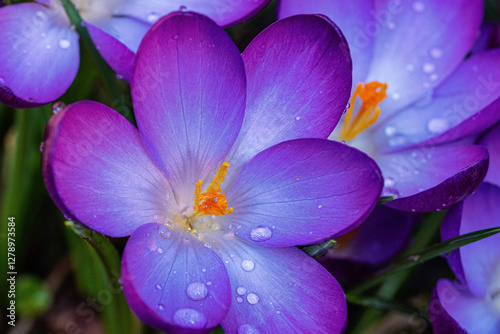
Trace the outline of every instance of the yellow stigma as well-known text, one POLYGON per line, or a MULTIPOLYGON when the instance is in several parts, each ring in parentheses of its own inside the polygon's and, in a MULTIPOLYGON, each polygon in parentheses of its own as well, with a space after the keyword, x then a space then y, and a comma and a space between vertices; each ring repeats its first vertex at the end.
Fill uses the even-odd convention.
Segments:
POLYGON ((201 188, 203 181, 199 180, 196 184, 195 190, 194 209, 194 216, 211 215, 220 216, 230 214, 233 210, 233 208, 227 208, 227 202, 225 194, 223 194, 220 187, 227 173, 227 168, 231 165, 225 161, 218 170, 205 192, 201 194, 201 188))
POLYGON ((383 84, 376 81, 364 84, 359 82, 350 100, 350 105, 346 113, 343 127, 338 140, 347 141, 353 139, 359 134, 376 122, 380 114, 380 109, 377 105, 387 97, 386 91, 387 87, 386 83, 383 84), (356 97, 361 98, 362 104, 353 121, 351 123, 356 97))

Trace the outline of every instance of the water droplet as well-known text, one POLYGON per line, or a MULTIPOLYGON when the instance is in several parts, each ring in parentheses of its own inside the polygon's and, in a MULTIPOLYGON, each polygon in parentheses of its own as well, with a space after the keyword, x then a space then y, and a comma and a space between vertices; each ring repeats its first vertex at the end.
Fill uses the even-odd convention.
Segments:
MULTIPOLYGON (((209 283, 208 281, 206 285, 209 286, 213 283, 209 281, 209 283)), ((212 267, 212 269, 213 269, 213 268, 212 267)))
POLYGON ((47 50, 51 49, 51 45, 49 44, 47 44, 46 47, 47 50))
POLYGON ((163 252, 162 248, 157 248, 157 252, 160 254, 164 253, 163 252))
POLYGON ((394 30, 396 27, 395 23, 394 22, 390 22, 387 24, 387 28, 390 30, 394 30))
POLYGON ((260 334, 260 331, 255 327, 249 324, 244 324, 239 327, 237 331, 237 334, 260 334))
POLYGON ((406 67, 407 70, 411 72, 412 71, 414 70, 414 65, 410 64, 407 64, 406 67))
POLYGON ((147 21, 151 23, 152 23, 156 22, 159 18, 159 15, 156 13, 153 12, 151 13, 147 16, 147 21))
POLYGON ((157 308, 159 311, 163 311, 164 309, 164 305, 163 304, 159 304, 158 303, 157 308))
POLYGON ((388 137, 392 136, 396 133, 396 129, 397 130, 395 126, 389 125, 386 128, 385 126, 384 132, 388 137))
POLYGON ((4 78, 0 76, 0 84, 4 84, 5 80, 4 78))
POLYGON ((418 1, 417 1, 412 4, 412 6, 413 10, 417 13, 420 13, 424 11, 425 10, 425 6, 422 2, 418 1))
POLYGON ((46 33, 42 32, 41 35, 42 38, 45 38, 46 37, 46 33))
POLYGON ((162 288, 163 287, 159 284, 157 284, 156 287, 157 290, 161 290, 162 288))
POLYGON ((53 113, 55 114, 60 111, 64 109, 66 106, 67 105, 63 102, 59 101, 55 103, 54 104, 52 108, 53 113))
POLYGON ((253 305, 257 304, 259 300, 259 296, 257 294, 253 293, 249 293, 247 296, 247 299, 248 303, 252 304, 253 305))
POLYGON ((449 126, 448 122, 445 119, 441 118, 433 118, 428 121, 427 126, 427 130, 432 133, 441 133, 447 130, 449 126))
POLYGON ((254 262, 251 260, 243 260, 241 264, 242 268, 246 271, 249 272, 253 270, 255 266, 254 262))
POLYGON ((159 229, 159 235, 165 239, 167 239, 171 237, 171 231, 170 231, 164 227, 159 229))
POLYGON ((207 271, 206 268, 201 268, 203 269, 200 271, 205 272, 207 271))
POLYGON ((241 297, 237 297, 236 299, 238 303, 242 303, 243 302, 243 298, 241 297))
POLYGON ((237 287, 237 293, 240 295, 244 295, 246 292, 248 290, 244 287, 237 287))
POLYGON ((324 206, 320 204, 316 207, 319 209, 320 209, 324 206))
POLYGON ((227 232, 223 234, 223 238, 226 240, 231 240, 233 239, 235 235, 234 232, 230 231, 228 232, 227 232))
POLYGON ((266 226, 259 226, 253 229, 252 230, 250 236, 253 241, 259 242, 269 240, 272 236, 272 231, 266 226))
POLYGON ((207 322, 206 316, 202 313, 196 310, 189 308, 183 308, 176 311, 173 316, 173 321, 175 324, 185 328, 198 329, 203 329, 207 322))
POLYGON ((43 153, 44 146, 44 142, 41 142, 40 147, 40 152, 43 153))
POLYGON ((204 283, 198 282, 192 282, 194 283, 190 283, 187 287, 186 292, 188 296, 191 300, 198 301, 205 299, 208 293, 208 289, 206 285, 204 283))
POLYGON ((403 145, 407 143, 407 138, 401 135, 397 135, 399 136, 395 136, 389 140, 389 145, 393 147, 398 146, 399 146, 403 145))
POLYGON ((187 9, 188 8, 184 5, 182 5, 179 7, 179 11, 186 11, 187 9))
POLYGON ((61 49, 67 49, 69 48, 71 44, 69 40, 65 39, 61 39, 58 44, 61 49))
POLYGON ((441 49, 437 48, 433 48, 430 50, 430 54, 432 58, 436 59, 440 59, 442 57, 443 53, 441 49))
POLYGON ((422 65, 422 69, 424 72, 425 73, 432 73, 434 71, 435 67, 432 63, 427 62, 422 65))
POLYGON ((434 73, 430 75, 429 78, 430 81, 436 81, 438 78, 439 77, 438 74, 434 73))
POLYGON ((208 243, 205 243, 204 246, 210 249, 212 248, 212 244, 208 243))
POLYGON ((173 41, 174 40, 177 40, 179 36, 176 34, 172 36, 173 41))
POLYGON ((341 144, 346 144, 346 142, 347 141, 343 140, 342 139, 341 144))
POLYGON ((384 179, 384 186, 387 187, 393 187, 395 184, 395 182, 393 178, 389 177, 388 177, 384 179))
POLYGON ((123 79, 123 75, 119 73, 117 73, 116 76, 117 79, 123 79))

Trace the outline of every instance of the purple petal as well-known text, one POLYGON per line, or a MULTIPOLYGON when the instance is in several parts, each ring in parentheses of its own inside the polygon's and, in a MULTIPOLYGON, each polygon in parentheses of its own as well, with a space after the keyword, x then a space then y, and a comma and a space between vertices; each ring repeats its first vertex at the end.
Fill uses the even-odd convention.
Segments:
POLYGON ((245 94, 245 75, 243 63, 238 50, 224 30, 204 16, 189 12, 176 12, 161 19, 145 36, 138 51, 133 81, 131 86, 137 122, 142 137, 153 159, 169 179, 180 205, 192 205, 196 181, 206 177, 209 172, 229 150, 237 136, 244 116, 245 94))
POLYGON ((172 208, 173 202, 170 189, 165 178, 150 159, 135 127, 115 111, 99 103, 88 101, 70 105, 51 118, 45 133, 42 162, 45 182, 50 194, 54 201, 69 219, 80 221, 89 227, 110 236, 128 236, 139 226, 146 223, 163 220, 172 208))
POLYGON ((462 200, 476 190, 484 178, 488 167, 488 152, 481 146, 437 146, 431 145, 406 150, 393 154, 381 155, 376 160, 382 170, 385 180, 385 187, 384 191, 387 195, 392 194, 397 194, 398 198, 386 204, 395 209, 417 212, 440 211, 462 200))
POLYGON ((336 281, 321 265, 304 253, 296 248, 285 248, 263 247, 249 244, 237 238, 221 243, 223 247, 220 256, 224 261, 231 281, 232 293, 231 307, 226 317, 222 322, 222 326, 226 333, 258 333, 262 334, 271 333, 341 333, 346 324, 346 303, 342 289, 336 281))
POLYGON ((320 139, 300 139, 281 143, 261 152, 250 161, 242 170, 226 193, 228 204, 235 209, 230 215, 224 216, 226 223, 237 222, 241 224, 238 235, 246 239, 268 246, 287 246, 308 244, 324 240, 335 234, 345 233, 359 225, 372 211, 380 195, 382 180, 379 170, 374 161, 363 153, 346 145, 337 142, 320 139))
POLYGON ((372 67, 366 82, 376 81, 388 83, 387 93, 389 97, 379 105, 382 111, 380 119, 385 119, 395 111, 415 101, 431 88, 436 86, 453 71, 465 56, 471 47, 477 35, 483 14, 484 0, 448 0, 436 1, 432 0, 402 1, 398 2, 386 0, 376 0, 375 12, 379 15, 387 11, 392 12, 391 21, 384 19, 378 21, 372 67))
POLYGON ((248 83, 247 106, 242 130, 227 160, 237 169, 259 152, 282 141, 300 138, 327 138, 337 123, 345 108, 350 94, 352 66, 346 42, 339 29, 330 22, 320 16, 295 16, 278 21, 259 34, 246 49, 243 54, 248 83))
POLYGON ((79 57, 78 34, 69 28, 69 23, 56 12, 36 3, 24 3, 3 7, 0 11, 0 68, 0 102, 16 108, 32 107, 48 103, 58 98, 68 89, 76 75, 79 64, 79 57))
POLYGON ((490 160, 490 167, 487 174, 486 173, 485 181, 495 184, 500 187, 500 125, 496 125, 493 129, 486 134, 480 141, 479 143, 487 148, 489 154, 490 160))
MULTIPOLYGON (((456 237, 460 235, 460 226, 462 218, 463 202, 459 202, 448 209, 441 225, 441 236, 442 242, 452 238, 456 237)), ((466 284, 465 276, 458 248, 445 256, 448 262, 448 264, 461 283, 466 284)))
MULTIPOLYGON (((434 288, 431 294, 429 304, 429 316, 432 327, 433 333, 438 334, 447 334, 451 333, 456 334, 468 334, 447 312, 443 306, 440 300, 438 295, 437 288, 434 288)), ((448 280, 441 280, 436 284, 441 284, 452 285, 453 283, 448 280)))
POLYGON ((401 252, 408 244, 411 232, 416 222, 420 219, 420 215, 392 209, 386 206, 378 206, 368 218, 355 230, 344 239, 342 237, 338 239, 335 247, 329 251, 327 257, 323 257, 321 263, 326 266, 327 261, 333 268, 335 260, 345 259, 355 262, 366 263, 375 266, 380 265, 388 261, 401 252), (384 234, 379 232, 384 230, 384 234))
POLYGON ((438 281, 435 291, 439 300, 439 305, 434 304, 435 310, 442 310, 439 313, 431 311, 431 316, 433 327, 437 334, 443 333, 468 333, 497 334, 500 328, 498 315, 494 312, 494 306, 483 300, 474 296, 463 286, 455 282, 443 279, 438 281), (448 320, 448 329, 444 321, 448 320))
POLYGON ((134 19, 123 17, 116 17, 100 22, 97 27, 87 23, 87 27, 94 43, 103 57, 118 75, 130 82, 132 73, 135 55, 139 46, 140 42, 151 25, 134 19))
POLYGON ((140 19, 146 22, 154 23, 162 16, 171 12, 181 10, 185 11, 187 10, 203 14, 215 21, 218 25, 226 27, 234 25, 243 21, 251 17, 267 5, 270 0, 237 1, 233 0, 204 1, 196 0, 171 0, 167 1, 161 0, 152 0, 146 1, 132 0, 127 2, 121 8, 116 9, 116 14, 121 15, 125 15, 140 19))
POLYGON ((125 248, 122 263, 122 276, 124 293, 130 306, 141 320, 159 330, 171 333, 208 333, 219 324, 226 314, 231 303, 231 289, 228 274, 221 259, 212 251, 196 239, 183 227, 177 227, 172 230, 162 225, 153 223, 141 226, 132 234, 125 248))
POLYGON ((375 141, 378 148, 383 151, 392 150, 431 140, 435 144, 456 140, 472 134, 481 132, 500 120, 500 114, 497 110, 500 106, 500 49, 477 54, 468 59, 429 96, 419 101, 414 105, 400 112, 385 122, 385 126, 380 126, 375 135, 375 141), (390 136, 386 135, 388 127, 394 128, 390 136), (393 140, 400 137, 405 140, 393 140))
MULTIPOLYGON (((348 43, 352 58, 353 66, 353 83, 356 84, 365 80, 367 76, 372 59, 374 40, 368 29, 374 24, 378 24, 373 17, 374 4, 373 0, 322 0, 308 1, 280 0, 278 7, 278 18, 283 18, 299 14, 322 14, 328 16, 342 31, 348 43)), ((388 13, 380 13, 380 19, 392 14, 388 13)))
MULTIPOLYGON (((465 275, 469 288, 474 295, 481 298, 488 297, 494 298, 497 292, 492 290, 500 290, 499 270, 500 258, 500 235, 497 234, 460 248, 460 254, 465 275)), ((500 201, 500 188, 494 185, 487 183, 483 183, 479 188, 476 193, 468 197, 463 206, 462 219, 460 229, 460 234, 464 234, 483 229, 496 227, 500 227, 500 209, 499 205, 500 201)))

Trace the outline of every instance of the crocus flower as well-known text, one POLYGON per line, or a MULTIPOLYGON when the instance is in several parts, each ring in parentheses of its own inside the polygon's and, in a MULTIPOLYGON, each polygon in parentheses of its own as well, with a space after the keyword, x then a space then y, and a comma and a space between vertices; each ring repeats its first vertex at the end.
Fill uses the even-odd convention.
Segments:
MULTIPOLYGON (((448 261, 458 280, 454 281, 443 279, 439 280, 432 294, 429 309, 433 329, 436 334, 453 333, 488 334, 500 333, 500 235, 497 234, 465 246, 454 252, 448 257, 448 261)), ((498 172, 500 166, 498 146, 500 142, 500 125, 484 139, 488 143, 495 142, 495 151, 496 163, 487 176, 489 182, 484 182, 479 188, 476 193, 470 196, 463 202, 457 204, 448 211, 442 226, 442 238, 447 239, 460 235, 483 229, 500 226, 500 192, 498 172)))
POLYGON ((346 145, 326 139, 340 118, 349 96, 352 66, 345 40, 336 26, 319 16, 299 16, 279 21, 260 33, 241 55, 225 31, 203 15, 183 11, 170 14, 159 20, 145 36, 138 50, 131 89, 138 130, 116 112, 103 105, 90 101, 73 104, 53 116, 46 131, 43 154, 43 169, 46 185, 53 199, 65 214, 95 230, 113 237, 130 236, 123 254, 122 277, 124 292, 130 306, 143 321, 158 329, 174 333, 207 333, 220 322, 226 333, 246 333, 341 332, 346 322, 346 305, 342 290, 336 281, 321 265, 293 246, 315 243, 354 228, 370 214, 382 189, 383 181, 378 167, 367 155, 346 145))
POLYGON ((281 0, 279 6, 279 18, 301 13, 320 13, 326 15, 342 28, 349 44, 353 59, 353 92, 349 107, 343 121, 344 125, 332 134, 332 139, 340 140, 369 154, 379 165, 384 176, 384 194, 399 197, 386 205, 399 209, 417 212, 441 210, 463 199, 478 187, 486 172, 488 161, 487 152, 480 146, 444 144, 484 130, 499 120, 500 92, 500 50, 494 50, 473 55, 464 61, 466 55, 473 44, 480 26, 484 5, 482 0, 417 0, 413 1, 389 0, 357 0, 353 1, 331 0, 315 1, 281 0))
MULTIPOLYGON (((38 0, 39 3, 25 3, 3 7, 0 12, 0 102, 10 106, 22 108, 39 106, 57 99, 69 88, 77 73, 79 65, 79 37, 70 22, 59 0, 38 0)), ((232 0, 213 1, 187 0, 164 1, 114 0, 93 1, 75 0, 73 2, 80 13, 97 47, 105 59, 119 76, 129 81, 134 58, 140 42, 147 30, 163 15, 180 8, 198 11, 207 15, 223 26, 228 26, 239 22, 260 10, 269 0, 246 1, 237 3, 232 0)))

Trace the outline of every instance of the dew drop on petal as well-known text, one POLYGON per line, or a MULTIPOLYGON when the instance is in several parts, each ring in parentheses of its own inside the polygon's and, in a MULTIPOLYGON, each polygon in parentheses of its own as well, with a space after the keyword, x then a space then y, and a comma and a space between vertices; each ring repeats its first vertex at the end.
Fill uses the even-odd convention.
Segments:
POLYGON ((188 296, 191 300, 197 301, 205 299, 208 293, 208 289, 206 285, 204 283, 198 282, 194 282, 189 284, 186 290, 186 292, 188 296))
POLYGON ((164 305, 163 304, 159 304, 158 303, 157 308, 159 311, 163 311, 164 309, 164 305))
POLYGON ((49 44, 47 44, 46 47, 47 50, 51 49, 51 45, 49 44))
POLYGON ((244 295, 246 292, 247 291, 245 287, 239 286, 241 287, 237 287, 237 293, 240 295, 244 295))
POLYGON ((71 44, 69 40, 65 39, 60 39, 58 43, 60 48, 65 50, 69 48, 71 44))
POLYGON ((147 21, 151 23, 152 23, 156 22, 159 18, 159 15, 156 13, 153 12, 151 13, 147 16, 147 21))
POLYGON ((249 272, 253 270, 255 266, 254 262, 251 260, 243 260, 241 264, 242 267, 245 271, 249 272))
POLYGON ((177 325, 185 328, 198 329, 203 329, 207 322, 206 316, 202 313, 196 310, 189 308, 183 308, 176 311, 173 316, 173 322, 177 325))
POLYGON ((164 253, 163 252, 162 248, 157 248, 157 252, 160 254, 164 253))
POLYGON ((231 240, 233 239, 235 235, 234 232, 230 231, 228 232, 227 232, 223 234, 223 238, 226 240, 231 240))
POLYGON ((252 229, 250 236, 253 241, 259 242, 269 240, 272 236, 272 232, 270 228, 266 226, 257 226, 256 228, 252 229))
POLYGON ((260 331, 255 327, 249 324, 244 324, 239 327, 237 331, 237 334, 260 334, 260 331))
POLYGON ((388 137, 393 136, 396 132, 396 127, 394 126, 389 125, 385 127, 384 132, 388 137))
POLYGON ((449 126, 448 122, 444 119, 440 118, 433 118, 428 121, 427 126, 427 130, 432 133, 441 133, 445 131, 449 128, 449 126))
POLYGON ((316 207, 319 209, 323 208, 323 205, 320 204, 316 207))
POLYGON ((412 4, 413 11, 414 10, 416 13, 420 13, 424 11, 425 9, 425 4, 419 1, 417 1, 412 4))
POLYGON ((434 71, 435 67, 432 63, 427 62, 422 65, 422 69, 424 73, 432 73, 434 71))
POLYGON ((55 114, 60 111, 64 109, 66 106, 67 105, 63 102, 60 101, 55 103, 54 104, 52 108, 53 113, 55 114))
POLYGON ((179 11, 186 11, 187 9, 188 8, 184 5, 182 5, 179 7, 179 11))
POLYGON ((443 53, 441 49, 439 48, 433 48, 430 50, 430 54, 432 58, 436 59, 440 59, 442 57, 443 53))
POLYGON ((237 297, 236 299, 238 303, 242 303, 243 302, 243 298, 241 297, 237 297))
POLYGON ((295 118, 297 121, 301 119, 301 117, 300 116, 296 116, 295 118))
POLYGON ((259 301, 259 296, 257 294, 253 293, 249 293, 247 296, 247 299, 248 303, 252 304, 253 305, 257 304, 259 301))
POLYGON ((157 290, 161 290, 162 288, 163 287, 159 284, 157 284, 156 287, 157 290))

